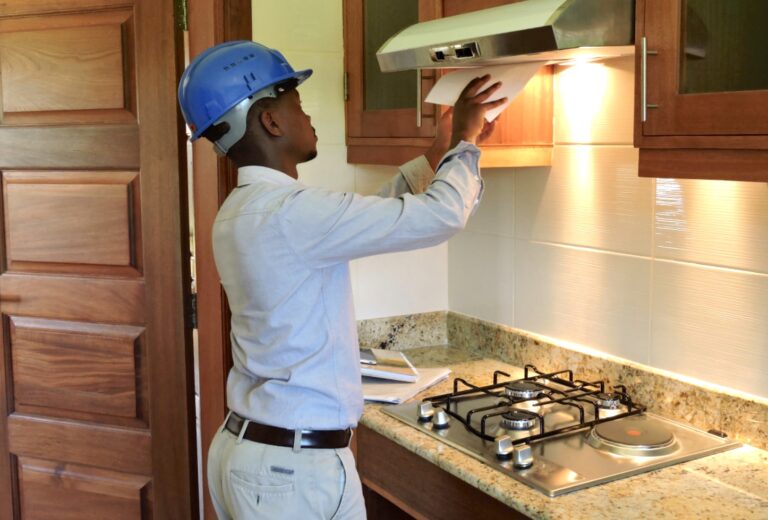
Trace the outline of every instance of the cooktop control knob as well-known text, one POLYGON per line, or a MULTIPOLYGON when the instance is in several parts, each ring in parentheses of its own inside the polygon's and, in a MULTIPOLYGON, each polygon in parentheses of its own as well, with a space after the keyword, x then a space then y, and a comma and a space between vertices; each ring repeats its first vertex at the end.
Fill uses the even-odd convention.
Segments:
POLYGON ((508 460, 512 458, 513 445, 511 437, 507 435, 501 435, 495 438, 495 445, 496 457, 501 460, 508 460))
POLYGON ((513 446, 512 455, 512 460, 514 468, 523 469, 531 467, 534 460, 531 446, 527 444, 513 446))
POLYGON ((450 426, 449 421, 449 417, 446 411, 441 408, 435 409, 434 415, 432 421, 433 425, 433 429, 437 429, 440 430, 448 428, 450 426))
POLYGON ((434 415, 435 409, 430 401, 424 401, 419 404, 418 409, 418 422, 427 422, 431 421, 434 415))

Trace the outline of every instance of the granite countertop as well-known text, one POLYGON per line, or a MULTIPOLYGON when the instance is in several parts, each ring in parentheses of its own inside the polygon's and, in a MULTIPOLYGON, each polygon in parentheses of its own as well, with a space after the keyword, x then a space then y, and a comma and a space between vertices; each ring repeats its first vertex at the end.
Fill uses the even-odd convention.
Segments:
MULTIPOLYGON (((768 519, 768 452, 748 446, 582 490, 554 498, 550 498, 479 461, 383 413, 379 404, 367 404, 361 420, 363 424, 514 509, 534 519, 673 519, 683 518, 710 519, 768 519)), ((408 349, 408 356, 418 366, 450 366, 453 376, 422 394, 433 395, 450 391, 453 377, 461 377, 475 384, 487 384, 487 375, 498 369, 513 372, 520 370, 502 362, 453 348, 443 346, 408 349)))

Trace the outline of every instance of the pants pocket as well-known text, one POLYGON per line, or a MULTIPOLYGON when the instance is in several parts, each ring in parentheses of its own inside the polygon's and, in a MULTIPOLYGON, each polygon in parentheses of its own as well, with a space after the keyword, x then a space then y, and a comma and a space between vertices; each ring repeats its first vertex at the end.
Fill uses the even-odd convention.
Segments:
POLYGON ((252 513, 257 512, 259 518, 280 518, 280 511, 285 503, 292 501, 296 488, 291 476, 285 475, 277 475, 273 473, 265 474, 257 474, 234 470, 230 472, 231 498, 235 518, 252 518, 252 513))

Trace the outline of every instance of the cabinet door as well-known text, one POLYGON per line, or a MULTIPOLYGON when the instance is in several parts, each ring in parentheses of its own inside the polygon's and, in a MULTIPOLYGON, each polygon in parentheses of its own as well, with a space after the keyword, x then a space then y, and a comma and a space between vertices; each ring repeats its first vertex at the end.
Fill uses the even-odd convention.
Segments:
POLYGON ((381 73, 376 58, 376 52, 387 39, 400 30, 420 21, 436 18, 439 14, 438 2, 434 0, 345 0, 344 12, 347 84, 348 92, 347 115, 347 136, 354 138, 404 138, 433 137, 435 132, 435 105, 423 104, 423 99, 433 84, 435 76, 434 71, 406 71, 391 73, 381 73))
MULTIPOLYGON (((768 2, 760 0, 645 0, 644 5, 644 31, 639 34, 646 37, 648 53, 646 60, 647 115, 642 128, 643 136, 744 136, 768 134, 768 60, 765 53, 768 48, 768 33, 765 29, 765 22, 768 18, 768 2)), ((640 103, 643 103, 641 80, 640 103)))

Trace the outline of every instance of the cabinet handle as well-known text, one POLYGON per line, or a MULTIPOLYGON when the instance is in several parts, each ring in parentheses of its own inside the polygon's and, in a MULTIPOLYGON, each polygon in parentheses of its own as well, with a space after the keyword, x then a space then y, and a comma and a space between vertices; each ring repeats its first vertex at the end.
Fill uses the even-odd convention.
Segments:
POLYGON ((421 102, 422 88, 421 82, 422 82, 421 74, 421 70, 417 68, 416 71, 416 76, 417 80, 416 91, 417 102, 416 109, 416 124, 417 128, 421 128, 422 124, 422 106, 421 102))
POLYGON ((4 296, 0 296, 0 302, 20 302, 21 300, 20 296, 16 295, 6 295, 4 296))
POLYGON ((642 53, 641 54, 641 122, 647 122, 647 108, 658 108, 657 104, 648 105, 647 100, 647 57, 650 55, 658 55, 658 51, 649 51, 647 47, 647 41, 646 37, 642 37, 641 42, 642 53))

